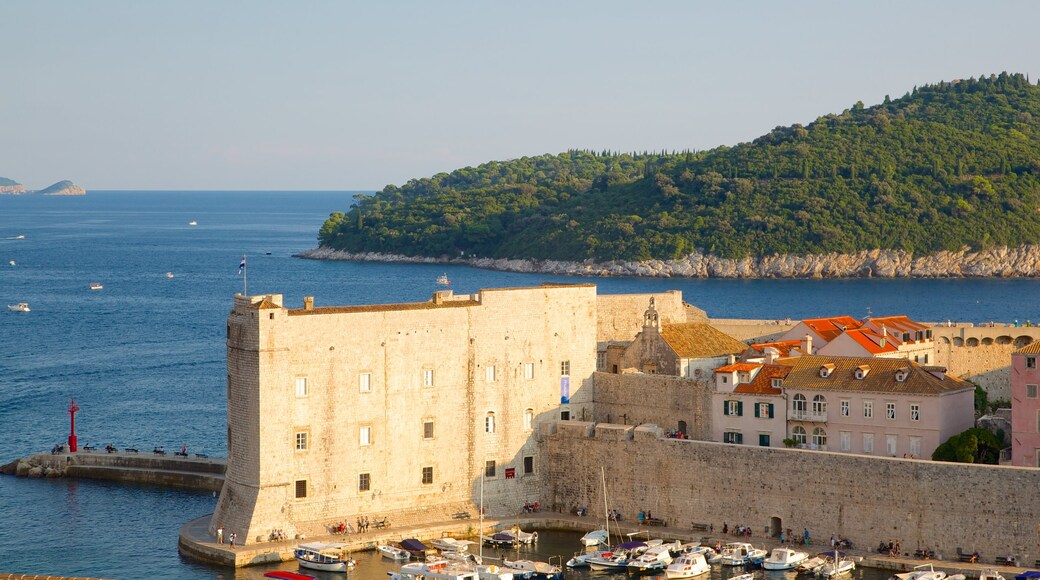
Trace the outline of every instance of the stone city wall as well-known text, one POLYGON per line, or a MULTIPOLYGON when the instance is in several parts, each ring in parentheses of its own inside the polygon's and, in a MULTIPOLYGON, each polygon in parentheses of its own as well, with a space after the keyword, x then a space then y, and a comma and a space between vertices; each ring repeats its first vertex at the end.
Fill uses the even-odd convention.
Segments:
POLYGON ((687 435, 692 438, 706 440, 711 438, 711 386, 704 382, 663 375, 631 374, 617 374, 597 372, 593 375, 594 393, 594 421, 606 423, 619 423, 631 425, 653 423, 667 431, 676 431, 680 429, 680 422, 685 423, 687 435))
POLYGON ((566 512, 585 505, 593 517, 603 517, 604 506, 601 465, 605 476, 607 504, 628 519, 647 509, 670 526, 713 525, 717 534, 724 523, 750 526, 755 536, 781 528, 799 535, 804 527, 823 545, 832 533, 849 538, 857 548, 868 549, 882 541, 899 541, 906 552, 925 547, 949 557, 959 548, 979 551, 985 560, 1010 552, 1026 563, 1040 557, 1037 535, 1040 510, 1035 491, 1040 488, 1040 469, 958 464, 778 448, 767 448, 664 438, 660 428, 571 422, 559 424, 543 443, 543 503, 550 509, 566 512))

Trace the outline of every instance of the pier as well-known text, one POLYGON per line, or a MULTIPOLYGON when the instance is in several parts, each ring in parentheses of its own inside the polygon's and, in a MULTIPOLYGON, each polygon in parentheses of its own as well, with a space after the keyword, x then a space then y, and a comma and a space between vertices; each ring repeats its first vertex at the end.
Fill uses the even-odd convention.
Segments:
POLYGON ((149 451, 136 453, 122 451, 111 453, 100 450, 88 452, 83 451, 35 454, 12 462, 0 468, 0 473, 25 477, 49 478, 58 477, 97 479, 207 491, 219 492, 223 484, 226 460, 222 458, 215 458, 157 454, 149 451))

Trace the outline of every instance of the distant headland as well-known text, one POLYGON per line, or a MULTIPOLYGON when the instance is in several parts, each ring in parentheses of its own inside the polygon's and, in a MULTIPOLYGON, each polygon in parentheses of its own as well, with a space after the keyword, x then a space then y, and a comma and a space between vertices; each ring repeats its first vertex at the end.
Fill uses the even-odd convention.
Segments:
POLYGON ((0 195, 14 195, 29 194, 59 196, 71 196, 86 195, 85 189, 68 180, 63 180, 55 183, 41 190, 26 190, 23 184, 8 178, 0 177, 0 195))

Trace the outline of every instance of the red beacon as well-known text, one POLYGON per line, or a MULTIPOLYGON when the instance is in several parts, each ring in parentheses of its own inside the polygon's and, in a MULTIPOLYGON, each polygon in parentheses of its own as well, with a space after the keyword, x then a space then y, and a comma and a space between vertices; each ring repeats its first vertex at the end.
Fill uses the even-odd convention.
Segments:
POLYGON ((75 433, 75 413, 81 410, 72 399, 68 409, 70 416, 70 434, 68 438, 68 443, 70 452, 77 452, 77 437, 75 433))

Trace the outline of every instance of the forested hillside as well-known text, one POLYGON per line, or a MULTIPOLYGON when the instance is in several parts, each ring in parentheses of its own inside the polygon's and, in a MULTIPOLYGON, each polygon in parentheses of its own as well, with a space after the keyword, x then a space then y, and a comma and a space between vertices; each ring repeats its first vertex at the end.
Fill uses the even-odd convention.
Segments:
POLYGON ((899 249, 922 255, 940 250, 1040 243, 1040 88, 1019 74, 1003 74, 913 88, 905 96, 868 108, 859 103, 840 113, 824 115, 807 126, 779 127, 752 142, 700 152, 632 153, 577 151, 483 164, 387 187, 372 196, 358 196, 349 212, 332 214, 318 235, 321 246, 352 252, 375 252, 422 256, 475 256, 602 261, 679 258, 696 250, 727 258, 784 254, 848 253, 865 249, 899 249))

